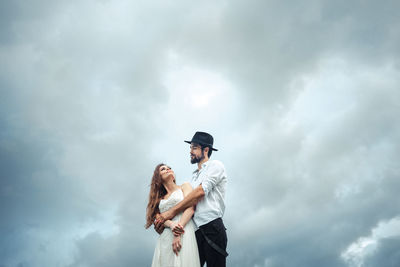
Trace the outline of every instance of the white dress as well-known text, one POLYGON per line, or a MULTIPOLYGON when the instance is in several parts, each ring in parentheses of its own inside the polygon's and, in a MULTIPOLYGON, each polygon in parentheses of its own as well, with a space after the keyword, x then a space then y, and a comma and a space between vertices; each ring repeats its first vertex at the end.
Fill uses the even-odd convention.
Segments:
MULTIPOLYGON (((182 247, 177 257, 173 251, 172 244, 174 236, 170 228, 166 227, 163 232, 159 237, 155 249, 152 263, 152 267, 199 267, 200 263, 197 244, 195 234, 195 226, 191 218, 184 228, 185 232, 181 237, 181 241, 182 247)), ((183 190, 179 189, 172 193, 168 199, 160 201, 159 208, 161 213, 167 211, 178 203, 184 199, 183 190)), ((171 220, 175 221, 179 221, 182 213, 176 216, 171 220)))

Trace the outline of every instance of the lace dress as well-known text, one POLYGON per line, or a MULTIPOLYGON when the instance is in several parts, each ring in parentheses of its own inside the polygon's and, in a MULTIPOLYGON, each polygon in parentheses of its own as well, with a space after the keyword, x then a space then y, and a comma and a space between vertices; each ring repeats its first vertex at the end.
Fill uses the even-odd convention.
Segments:
MULTIPOLYGON (((185 225, 185 233, 181 237, 181 241, 182 247, 177 257, 172 249, 173 234, 170 228, 166 227, 163 232, 159 237, 155 249, 152 263, 152 267, 199 267, 200 265, 198 250, 195 234, 195 227, 192 219, 185 225)), ((183 200, 184 196, 182 190, 178 189, 171 194, 169 198, 160 202, 159 207, 161 213, 167 211, 178 203, 183 200)), ((175 221, 179 221, 182 213, 176 216, 171 220, 175 221)))

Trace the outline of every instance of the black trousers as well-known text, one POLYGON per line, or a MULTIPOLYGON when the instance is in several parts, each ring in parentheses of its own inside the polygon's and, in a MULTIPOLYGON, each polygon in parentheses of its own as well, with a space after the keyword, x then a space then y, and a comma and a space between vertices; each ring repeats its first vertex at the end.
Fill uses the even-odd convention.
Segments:
POLYGON ((204 266, 205 261, 207 263, 207 267, 226 267, 226 257, 218 252, 213 248, 209 245, 203 234, 204 233, 207 237, 211 240, 219 247, 223 250, 226 250, 227 244, 227 240, 226 229, 221 218, 218 218, 200 227, 203 231, 203 233, 200 230, 200 229, 195 232, 196 236, 199 253, 200 261, 200 266, 204 266))

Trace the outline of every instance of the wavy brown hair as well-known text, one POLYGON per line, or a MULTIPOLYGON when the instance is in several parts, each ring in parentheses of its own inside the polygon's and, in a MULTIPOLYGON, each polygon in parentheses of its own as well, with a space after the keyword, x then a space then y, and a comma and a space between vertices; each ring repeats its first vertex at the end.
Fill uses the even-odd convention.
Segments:
MULTIPOLYGON (((160 213, 159 206, 160 201, 167 193, 167 191, 163 185, 160 173, 160 167, 167 164, 161 163, 155 167, 153 175, 150 186, 149 199, 149 200, 146 211, 146 222, 145 227, 146 229, 150 227, 153 223, 155 219, 157 213, 160 213)), ((175 178, 174 181, 176 183, 175 178)))

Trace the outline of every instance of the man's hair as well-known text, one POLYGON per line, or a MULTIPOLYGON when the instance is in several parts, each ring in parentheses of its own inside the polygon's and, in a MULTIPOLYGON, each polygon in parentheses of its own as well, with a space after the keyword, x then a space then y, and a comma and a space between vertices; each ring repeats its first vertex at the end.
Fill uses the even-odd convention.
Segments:
POLYGON ((205 146, 200 144, 198 145, 200 146, 202 151, 205 151, 203 150, 207 147, 209 148, 208 155, 208 157, 209 159, 212 153, 212 148, 209 146, 205 146))

